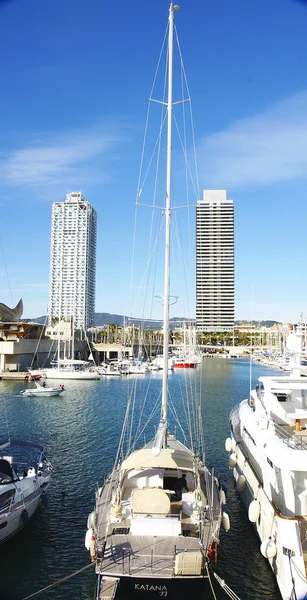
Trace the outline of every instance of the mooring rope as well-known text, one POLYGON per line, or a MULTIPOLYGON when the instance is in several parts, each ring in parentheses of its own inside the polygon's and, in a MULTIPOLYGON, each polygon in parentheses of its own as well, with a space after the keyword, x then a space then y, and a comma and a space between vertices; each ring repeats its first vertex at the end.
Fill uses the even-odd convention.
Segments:
POLYGON ((95 562, 89 564, 84 567, 65 577, 37 591, 23 599, 24 600, 28 600, 35 597, 48 590, 68 580, 82 572, 84 572, 95 564, 95 562))
POLYGON ((233 600, 240 600, 240 599, 231 589, 222 578, 220 578, 214 571, 214 576, 217 580, 220 585, 224 590, 227 595, 233 600))

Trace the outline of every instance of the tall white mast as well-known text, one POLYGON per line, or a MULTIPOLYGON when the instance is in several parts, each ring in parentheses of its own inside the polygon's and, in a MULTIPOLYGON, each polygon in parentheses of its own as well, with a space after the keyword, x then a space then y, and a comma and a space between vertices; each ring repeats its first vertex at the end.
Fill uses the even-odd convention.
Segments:
POLYGON ((179 9, 179 7, 171 3, 169 11, 168 53, 168 88, 167 111, 167 154, 166 177, 165 223, 165 255, 164 278, 164 304, 163 327, 163 375, 162 394, 161 417, 160 421, 152 449, 153 455, 159 455, 162 447, 166 440, 167 424, 168 379, 169 330, 170 294, 170 224, 171 202, 171 161, 172 139, 172 110, 173 106, 172 95, 173 73, 173 41, 174 11, 179 9))

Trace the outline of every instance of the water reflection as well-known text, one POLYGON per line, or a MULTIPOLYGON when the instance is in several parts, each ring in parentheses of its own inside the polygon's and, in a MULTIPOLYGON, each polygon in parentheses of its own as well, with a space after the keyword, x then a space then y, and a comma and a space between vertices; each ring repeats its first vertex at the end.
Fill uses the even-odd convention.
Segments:
MULTIPOLYGON (((63 396, 51 398, 24 398, 18 394, 25 384, 0 381, 1 405, 0 429, 2 438, 6 438, 5 402, 11 436, 38 440, 43 444, 54 467, 53 481, 49 493, 49 506, 39 510, 27 529, 0 548, 1 599, 19 600, 85 566, 90 561, 84 545, 87 516, 94 504, 95 482, 101 482, 103 474, 108 473, 114 460, 128 398, 136 394, 136 411, 140 409, 140 398, 147 394, 148 405, 144 413, 145 417, 153 407, 160 389, 161 375, 154 373, 148 388, 149 375, 140 379, 135 393, 128 378, 103 380, 95 382, 66 382, 63 396)), ((271 569, 259 550, 260 543, 235 492, 224 443, 228 435, 229 415, 231 408, 249 394, 250 369, 248 360, 227 360, 216 358, 204 359, 201 369, 180 371, 170 375, 170 393, 174 403, 178 400, 177 384, 182 389, 187 386, 199 393, 197 382, 201 379, 201 404, 203 413, 206 444, 206 461, 209 466, 213 465, 227 489, 227 511, 232 519, 229 533, 222 532, 217 572, 242 600, 281 600, 271 569)), ((43 594, 39 598, 55 598, 59 600, 94 600, 95 572, 89 570, 43 594)), ((259 376, 273 371, 256 363, 253 367, 253 384, 259 376)), ((179 411, 180 420, 184 418, 184 413, 179 411)))

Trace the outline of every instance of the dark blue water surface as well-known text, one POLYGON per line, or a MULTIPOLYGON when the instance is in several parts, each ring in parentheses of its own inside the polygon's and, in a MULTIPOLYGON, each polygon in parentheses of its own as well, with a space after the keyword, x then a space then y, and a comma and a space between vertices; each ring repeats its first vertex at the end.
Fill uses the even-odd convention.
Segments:
MULTIPOLYGON (((161 374, 149 375, 137 380, 136 391, 130 378, 112 379, 90 382, 65 382, 64 396, 51 398, 26 398, 19 395, 24 383, 0 381, 0 439, 7 439, 7 420, 11 436, 42 443, 53 465, 53 478, 48 494, 49 502, 47 507, 41 507, 25 530, 0 547, 0 600, 21 600, 89 564, 89 555, 84 546, 87 518, 94 505, 95 487, 109 471, 115 458, 128 398, 136 415, 142 410, 140 399, 147 395, 147 401, 143 414, 143 421, 147 419, 156 402, 161 386, 161 374)), ((245 359, 226 360, 219 358, 206 358, 199 369, 178 371, 170 375, 169 384, 172 402, 177 410, 180 424, 184 425, 186 411, 179 406, 186 387, 200 395, 204 422, 207 465, 215 468, 227 490, 227 504, 225 508, 230 516, 231 528, 228 533, 221 532, 217 572, 242 600, 281 600, 269 563, 260 554, 260 542, 236 494, 224 444, 229 432, 229 413, 233 406, 248 396, 250 384, 250 362, 245 359)), ((94 567, 37 596, 43 600, 93 600, 95 587, 94 567)), ((256 363, 253 367, 253 387, 259 376, 275 372, 256 363)), ((153 428, 141 434, 139 443, 150 440, 153 428)), ((170 411, 170 423, 175 426, 174 416, 170 411)), ((176 433, 180 438, 180 426, 176 424, 176 433)))

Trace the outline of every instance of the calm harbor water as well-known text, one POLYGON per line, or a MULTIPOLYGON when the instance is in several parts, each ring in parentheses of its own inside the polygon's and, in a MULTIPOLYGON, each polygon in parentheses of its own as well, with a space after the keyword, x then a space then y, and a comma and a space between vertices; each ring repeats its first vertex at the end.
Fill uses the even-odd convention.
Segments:
MULTIPOLYGON (((6 415, 12 437, 42 442, 54 469, 52 483, 48 493, 49 503, 47 507, 41 507, 27 528, 0 548, 0 600, 22 600, 40 589, 53 583, 80 569, 89 563, 89 555, 84 546, 87 518, 94 505, 95 486, 110 469, 115 456, 131 382, 127 378, 89 382, 66 382, 64 396, 51 398, 24 398, 19 394, 25 383, 0 381, 0 439, 7 439, 6 415)), ((224 443, 228 433, 229 413, 233 406, 248 395, 250 382, 250 365, 248 359, 225 360, 220 358, 206 358, 199 369, 170 374, 170 390, 176 405, 176 385, 191 386, 201 377, 201 398, 204 417, 207 465, 214 466, 228 492, 226 510, 230 516, 231 528, 228 533, 221 532, 217 572, 242 600, 281 600, 275 580, 266 560, 260 554, 258 538, 235 491, 224 443)), ((95 595, 95 577, 93 568, 38 596, 41 600, 93 600, 95 595)), ((260 375, 275 373, 272 369, 253 363, 253 386, 260 375)), ((151 392, 155 398, 160 385, 162 376, 158 373, 151 380, 151 392)), ((140 389, 147 390, 149 375, 138 381, 140 389)))

